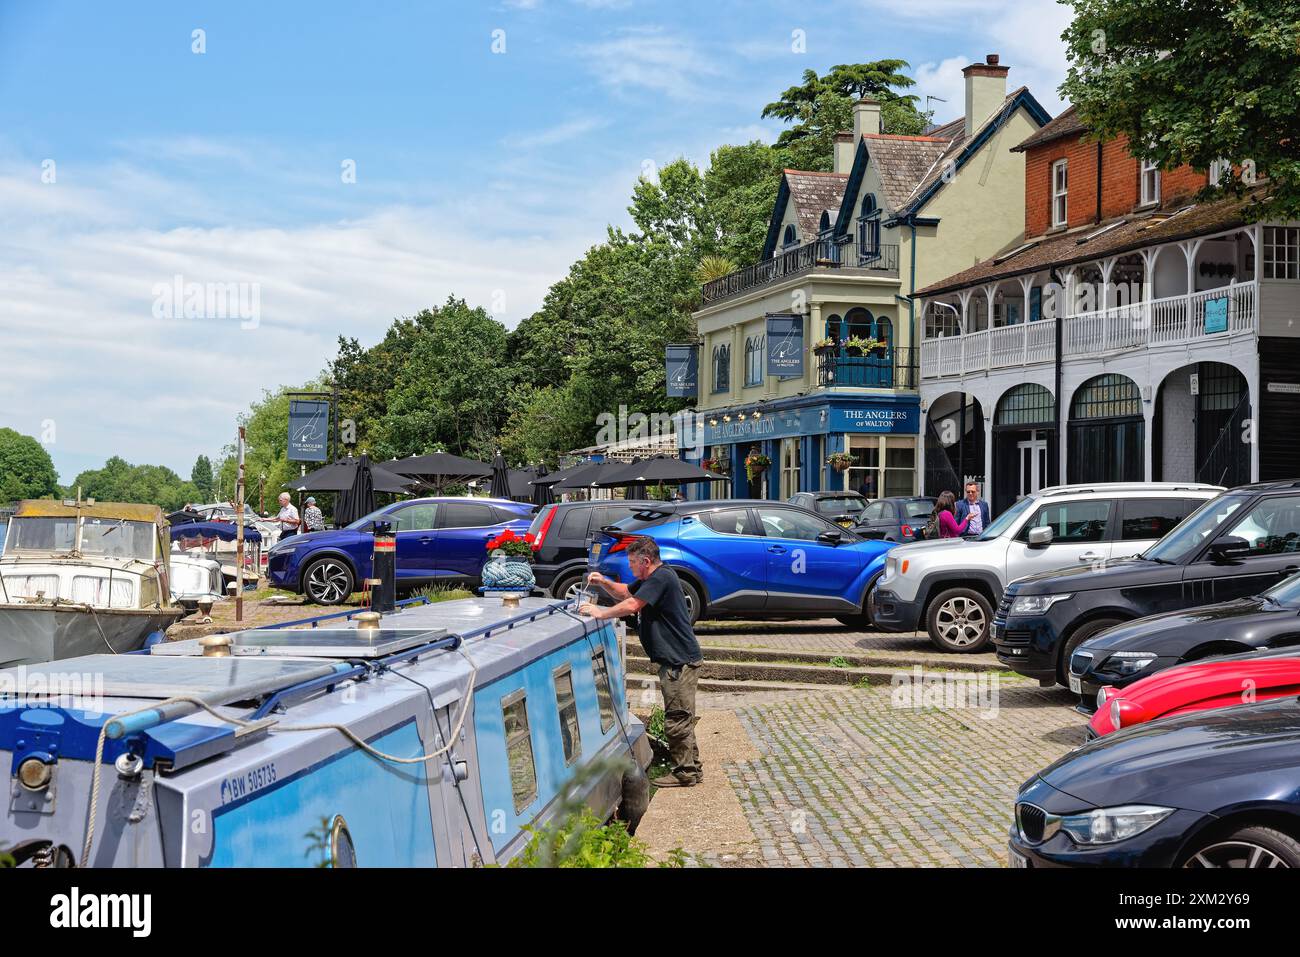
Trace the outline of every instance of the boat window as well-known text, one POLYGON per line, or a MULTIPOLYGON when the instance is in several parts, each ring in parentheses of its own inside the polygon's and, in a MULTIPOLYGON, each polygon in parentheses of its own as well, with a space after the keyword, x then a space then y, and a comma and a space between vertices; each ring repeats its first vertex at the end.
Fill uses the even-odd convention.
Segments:
POLYGON ((556 697, 566 764, 572 764, 581 753, 581 744, 577 705, 573 690, 572 672, 568 665, 556 671, 554 678, 556 697))
POLYGON ((604 649, 595 652, 592 659, 593 673, 600 713, 600 720, 602 733, 608 732, 615 722, 614 708, 604 649))
MULTIPOLYGON (((154 527, 152 523, 98 518, 85 518, 82 536, 82 555, 152 560, 154 556, 154 527)), ((12 518, 10 525, 8 549, 16 550, 67 553, 74 548, 76 536, 76 519, 72 517, 34 518, 12 518)))
POLYGON ((46 601, 58 598, 59 579, 57 575, 15 575, 9 574, 3 576, 3 590, 7 601, 18 597, 29 598, 36 598, 40 593, 46 601))
POLYGON ((502 699, 502 705, 508 761, 515 812, 521 813, 537 796, 536 776, 526 704, 526 692, 521 689, 502 699))
POLYGON ((119 576, 111 580, 111 597, 110 593, 110 578, 105 576, 76 575, 72 581, 72 601, 89 604, 97 607, 130 608, 135 606, 135 597, 134 582, 119 576))

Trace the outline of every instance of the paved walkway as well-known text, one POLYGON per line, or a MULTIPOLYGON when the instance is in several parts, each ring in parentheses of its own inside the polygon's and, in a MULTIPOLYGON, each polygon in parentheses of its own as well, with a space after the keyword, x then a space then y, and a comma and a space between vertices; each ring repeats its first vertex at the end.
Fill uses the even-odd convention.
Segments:
MULTIPOLYGON (((901 689, 884 686, 793 694, 701 696, 700 748, 706 769, 706 787, 656 792, 639 835, 659 854, 679 846, 715 866, 1002 866, 1016 789, 1027 778, 1083 740, 1083 719, 1072 711, 1070 695, 1061 689, 1042 690, 1033 682, 985 674, 983 691, 994 696, 969 699, 984 708, 953 707, 955 698, 905 701, 901 689), (733 720, 746 732, 742 739, 726 731, 733 720), (742 811, 749 833, 737 826, 736 806, 742 811)), ((965 685, 962 697, 982 687, 965 685)))
POLYGON ((697 637, 703 647, 748 648, 845 654, 886 653, 892 659, 915 659, 919 662, 932 663, 939 658, 952 660, 955 667, 962 667, 961 662, 996 663, 991 647, 988 651, 972 654, 950 653, 936 647, 924 632, 904 633, 891 633, 851 630, 831 618, 811 621, 777 622, 706 621, 695 625, 697 637))

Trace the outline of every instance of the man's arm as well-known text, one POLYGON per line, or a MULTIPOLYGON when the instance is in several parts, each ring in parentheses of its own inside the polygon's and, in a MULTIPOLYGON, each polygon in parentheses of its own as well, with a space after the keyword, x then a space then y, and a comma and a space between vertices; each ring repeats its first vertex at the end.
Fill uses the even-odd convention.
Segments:
POLYGON ((638 613, 647 603, 639 598, 631 596, 612 606, 604 607, 589 603, 585 603, 578 608, 579 614, 588 616, 598 620, 629 617, 638 613))
POLYGON ((600 587, 617 601, 623 601, 629 598, 631 594, 629 587, 623 583, 614 581, 598 572, 591 572, 588 578, 589 582, 600 587))

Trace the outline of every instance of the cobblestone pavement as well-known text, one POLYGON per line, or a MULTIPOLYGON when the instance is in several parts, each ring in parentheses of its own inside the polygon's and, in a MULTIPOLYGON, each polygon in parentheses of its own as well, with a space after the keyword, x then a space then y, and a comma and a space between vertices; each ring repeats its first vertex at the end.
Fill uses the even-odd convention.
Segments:
POLYGON ((701 622, 696 625, 697 638, 703 647, 748 648, 846 654, 860 654, 872 652, 888 653, 892 658, 911 658, 932 662, 936 655, 952 659, 955 667, 961 667, 960 662, 996 662, 993 650, 974 654, 958 654, 945 652, 935 646, 924 632, 896 633, 851 630, 832 619, 796 622, 752 622, 730 621, 701 622))
POLYGON ((733 708, 759 756, 736 761, 720 760, 713 773, 724 772, 753 832, 754 840, 725 848, 691 847, 705 863, 723 866, 1003 866, 1014 795, 1023 781, 1082 741, 1084 720, 1072 710, 1073 698, 1062 689, 1041 690, 1034 682, 984 675, 986 691, 996 690, 996 708, 900 707, 899 690, 888 687, 756 696, 701 696, 701 707, 733 708))

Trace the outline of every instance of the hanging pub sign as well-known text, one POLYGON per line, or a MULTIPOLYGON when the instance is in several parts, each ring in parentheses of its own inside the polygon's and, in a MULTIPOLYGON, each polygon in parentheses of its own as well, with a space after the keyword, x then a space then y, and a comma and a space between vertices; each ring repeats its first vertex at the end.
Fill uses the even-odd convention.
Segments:
POLYGON ((666 393, 668 397, 696 398, 698 394, 698 347, 693 344, 668 344, 666 348, 666 393))
POLYGON ((802 378, 804 374, 803 316, 799 315, 770 315, 766 316, 767 375, 782 378, 802 378))
POLYGON ((1204 330, 1206 334, 1210 334, 1228 331, 1228 298, 1224 296, 1218 298, 1204 300, 1204 330))
POLYGON ((291 400, 289 411, 289 428, 287 458, 292 461, 323 462, 328 460, 328 440, 330 421, 330 402, 320 400, 291 400))

